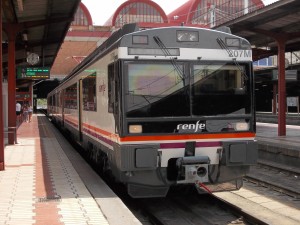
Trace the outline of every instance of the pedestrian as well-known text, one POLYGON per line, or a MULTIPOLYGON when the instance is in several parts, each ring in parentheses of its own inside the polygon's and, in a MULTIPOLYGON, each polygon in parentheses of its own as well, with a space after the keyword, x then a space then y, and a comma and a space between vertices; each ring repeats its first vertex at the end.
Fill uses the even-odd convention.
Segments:
POLYGON ((22 107, 20 103, 18 101, 16 104, 16 109, 17 123, 19 124, 21 121, 20 116, 21 118, 22 107))
POLYGON ((28 110, 29 121, 30 123, 32 119, 33 109, 32 107, 29 103, 28 110))
POLYGON ((24 104, 23 109, 23 111, 24 121, 28 123, 28 108, 27 104, 24 104))

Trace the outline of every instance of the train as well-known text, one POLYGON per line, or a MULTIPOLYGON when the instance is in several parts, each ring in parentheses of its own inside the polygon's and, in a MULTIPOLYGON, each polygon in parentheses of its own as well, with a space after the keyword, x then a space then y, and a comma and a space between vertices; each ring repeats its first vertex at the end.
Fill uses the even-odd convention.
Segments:
POLYGON ((107 40, 75 67, 69 75, 53 90, 47 96, 47 115, 74 140, 81 145, 83 150, 96 165, 100 171, 111 175, 117 183, 122 183, 131 197, 140 198, 165 197, 171 188, 190 186, 204 187, 212 192, 234 190, 241 188, 243 184, 243 177, 249 172, 250 166, 256 164, 258 151, 255 136, 255 108, 253 66, 251 44, 243 38, 234 35, 226 29, 220 30, 180 26, 143 29, 136 24, 127 24, 111 35, 107 40))

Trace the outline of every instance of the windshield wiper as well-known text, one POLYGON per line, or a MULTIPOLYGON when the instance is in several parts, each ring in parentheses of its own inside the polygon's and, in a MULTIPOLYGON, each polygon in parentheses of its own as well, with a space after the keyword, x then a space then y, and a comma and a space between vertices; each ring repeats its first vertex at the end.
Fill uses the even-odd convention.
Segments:
POLYGON ((177 72, 181 79, 184 80, 185 76, 182 69, 180 68, 175 60, 172 56, 168 49, 167 48, 158 36, 154 36, 153 38, 164 54, 166 56, 170 56, 171 64, 172 64, 174 68, 177 72))

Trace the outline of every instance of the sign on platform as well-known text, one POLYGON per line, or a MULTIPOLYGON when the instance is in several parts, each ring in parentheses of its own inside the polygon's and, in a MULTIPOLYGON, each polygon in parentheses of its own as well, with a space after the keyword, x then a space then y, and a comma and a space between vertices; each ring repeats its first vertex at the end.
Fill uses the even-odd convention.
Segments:
MULTIPOLYGON (((297 70, 285 70, 285 80, 288 81, 296 81, 297 79, 297 70)), ((278 80, 278 70, 273 70, 272 73, 272 80, 278 80)))
POLYGON ((37 80, 44 79, 49 79, 50 77, 50 67, 17 67, 17 79, 39 79, 37 80))
POLYGON ((298 96, 296 97, 287 97, 286 103, 287 105, 287 114, 289 111, 289 107, 297 107, 297 111, 299 115, 299 98, 298 96))
POLYGON ((293 107, 297 107, 298 105, 298 97, 287 97, 287 106, 293 107))

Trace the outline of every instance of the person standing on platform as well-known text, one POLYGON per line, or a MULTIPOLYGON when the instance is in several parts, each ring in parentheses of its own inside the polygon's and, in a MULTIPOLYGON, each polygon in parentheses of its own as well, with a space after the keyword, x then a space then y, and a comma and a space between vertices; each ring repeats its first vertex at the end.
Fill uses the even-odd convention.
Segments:
POLYGON ((24 104, 23 109, 23 111, 24 121, 28 123, 28 108, 27 104, 24 104))
POLYGON ((16 113, 17 119, 17 123, 18 125, 21 121, 20 116, 21 118, 22 107, 20 103, 18 101, 16 104, 16 113))
POLYGON ((32 119, 32 117, 33 109, 31 105, 29 105, 28 108, 28 115, 29 119, 28 117, 30 123, 32 119))

